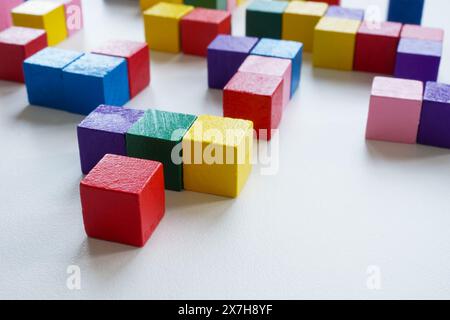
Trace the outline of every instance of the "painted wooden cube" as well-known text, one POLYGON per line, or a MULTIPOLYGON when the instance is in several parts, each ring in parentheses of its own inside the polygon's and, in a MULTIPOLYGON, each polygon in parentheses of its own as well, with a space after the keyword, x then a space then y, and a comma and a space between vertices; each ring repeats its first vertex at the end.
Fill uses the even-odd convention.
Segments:
POLYGON ((282 22, 283 14, 288 5, 288 1, 277 1, 255 0, 246 8, 246 36, 263 37, 277 39, 281 39, 282 35, 282 22))
POLYGON ((242 37, 226 35, 218 35, 211 43, 208 47, 207 59, 208 71, 208 82, 209 88, 219 89, 223 89, 230 79, 232 78, 258 41, 258 38, 248 37, 242 37))
POLYGON ((128 156, 145 159, 158 161, 162 163, 164 167, 165 187, 170 190, 179 191, 183 190, 183 168, 181 154, 181 142, 184 136, 196 119, 196 116, 192 115, 170 112, 155 110, 147 110, 142 118, 133 125, 126 134, 128 156))
POLYGON ((137 95, 149 85, 151 76, 150 75, 150 52, 147 44, 145 43, 125 40, 113 40, 107 42, 102 46, 93 51, 94 53, 125 58, 127 61, 128 69, 129 91, 130 98, 134 98, 137 95))
POLYGON ((263 74, 238 72, 230 81, 224 89, 223 102, 223 115, 226 117, 249 120, 253 122, 253 126, 256 131, 258 139, 271 140, 272 134, 272 130, 277 129, 282 118, 283 104, 283 79, 278 76, 263 74))
POLYGON ((387 22, 373 23, 365 21, 361 25, 356 36, 356 43, 354 59, 354 70, 359 71, 387 74, 393 75, 396 62, 397 49, 400 38, 400 34, 402 27, 401 23, 391 22, 387 22))
POLYGON ((210 43, 220 34, 231 34, 231 15, 228 11, 210 9, 196 8, 181 19, 181 40, 183 53, 201 56, 207 56, 207 49, 210 43))
POLYGON ((427 82, 425 90, 417 142, 421 144, 445 148, 450 148, 450 85, 441 83, 431 82, 427 82))
POLYGON ((356 39, 356 35, 359 29, 361 22, 357 20, 344 19, 329 17, 323 17, 315 28, 315 33, 313 55, 313 63, 315 67, 328 68, 351 71, 353 68, 354 54, 356 39))
POLYGON ((250 55, 244 62, 239 69, 239 72, 260 74, 279 77, 282 79, 283 94, 282 105, 285 107, 289 103, 290 99, 291 86, 292 70, 292 62, 288 59, 284 59, 260 56, 250 55))
POLYGON ((303 44, 298 42, 292 41, 283 40, 267 39, 264 38, 259 41, 250 54, 255 55, 278 58, 285 59, 290 59, 292 67, 291 84, 291 90, 290 88, 291 97, 294 95, 298 88, 300 83, 303 55, 303 44))
POLYGON ((329 7, 325 16, 328 17, 339 18, 353 20, 361 21, 364 19, 364 15, 365 13, 363 9, 347 8, 339 6, 333 5, 329 7))
POLYGON ((181 34, 180 29, 180 21, 184 16, 194 9, 194 7, 181 4, 176 4, 161 2, 152 7, 144 12, 144 19, 146 40, 150 48, 158 51, 162 51, 174 53, 180 52, 181 48, 180 38, 181 34))
POLYGON ((80 114, 88 114, 101 104, 121 106, 129 101, 129 90, 128 71, 126 59, 122 58, 93 54, 86 54, 65 68, 63 70, 63 80, 65 103, 64 109, 67 111, 80 114))
POLYGON ((311 52, 313 48, 314 31, 315 27, 319 21, 326 13, 328 6, 327 4, 322 2, 302 1, 290 1, 283 15, 282 38, 286 40, 290 40, 302 42, 304 46, 304 51, 311 52))
POLYGON ((114 106, 101 105, 86 117, 77 127, 77 131, 81 169, 83 174, 89 173, 92 169, 106 154, 127 155, 126 148, 126 132, 144 115, 144 111, 114 106))
POLYGON ((232 10, 233 12, 235 8, 236 9, 238 5, 238 1, 236 0, 226 0, 227 2, 227 10, 231 12, 232 10))
POLYGON ((419 81, 379 77, 375 77, 372 88, 370 102, 366 131, 366 138, 370 140, 376 140, 412 144, 416 143, 422 105, 423 84, 419 81))
POLYGON ((185 2, 182 0, 140 0, 140 3, 141 11, 144 11, 161 2, 171 3, 178 4, 182 4, 185 2))
POLYGON ((190 6, 205 8, 212 9, 227 10, 227 0, 184 0, 185 5, 192 5, 190 6))
POLYGON ((24 2, 23 0, 4 0, 0 1, 0 31, 1 31, 8 28, 12 26, 12 22, 11 11, 13 8, 18 6, 24 2))
POLYGON ((228 197, 237 197, 244 187, 252 169, 251 157, 253 140, 252 124, 250 121, 205 115, 200 115, 184 137, 182 142, 183 152, 183 166, 184 188, 190 191, 205 193, 228 197))
POLYGON ((419 25, 421 24, 424 6, 425 0, 389 0, 388 15, 388 21, 398 22, 406 24, 414 24, 419 25))
POLYGON ((83 55, 82 53, 52 47, 48 47, 40 51, 24 61, 23 67, 29 103, 33 105, 59 109, 63 109, 65 105, 65 101, 63 83, 63 69, 83 55))
POLYGON ((47 39, 45 31, 29 28, 15 27, 11 27, 0 32, 0 79, 3 80, 19 82, 24 82, 23 61, 37 52, 43 49, 47 46, 47 39))
POLYGON ((317 2, 321 2, 326 3, 330 5, 339 5, 341 4, 341 0, 311 0, 309 1, 317 2))
POLYGON ((421 40, 425 40, 443 42, 444 40, 444 30, 440 28, 435 28, 425 27, 417 25, 409 25, 407 24, 403 26, 401 34, 401 38, 405 38, 421 40))
POLYGON ((55 45, 66 39, 68 35, 64 5, 58 2, 41 1, 35 0, 37 1, 28 1, 17 7, 12 10, 12 17, 14 26, 19 26, 40 29, 47 31, 47 41, 49 46, 55 45))
POLYGON ((107 154, 80 183, 80 193, 85 231, 89 237, 139 247, 143 247, 153 233, 163 217, 165 212, 165 201, 163 171, 162 164, 154 161, 126 157, 118 155, 111 155, 107 154))
POLYGON ((436 81, 438 77, 443 47, 442 42, 435 41, 411 39, 407 38, 402 38, 399 43, 397 53, 395 71, 394 73, 396 77, 401 78, 419 80, 424 82, 431 81, 436 81))

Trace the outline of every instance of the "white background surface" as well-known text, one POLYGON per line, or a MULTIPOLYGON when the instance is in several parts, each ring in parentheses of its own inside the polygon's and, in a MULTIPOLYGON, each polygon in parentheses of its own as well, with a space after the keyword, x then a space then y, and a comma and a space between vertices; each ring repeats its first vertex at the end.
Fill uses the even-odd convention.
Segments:
MULTIPOLYGON (((0 81, 0 125, 1 147, 0 172, 0 298, 154 298, 161 299, 184 298, 450 298, 450 151, 422 146, 365 142, 364 133, 372 74, 311 69, 311 56, 305 55, 301 89, 289 106, 281 124, 279 173, 273 176, 262 176, 257 165, 241 196, 234 200, 188 192, 167 192, 167 215, 144 249, 139 249, 86 238, 83 228, 78 190, 80 172, 75 128, 81 116, 28 105, 24 86, 0 81), (71 291, 66 288, 67 267, 74 264, 81 268, 81 291, 71 291), (376 265, 381 271, 381 290, 369 290, 367 286, 367 267, 376 265)), ((152 52, 152 85, 126 106, 142 108, 153 107, 169 110, 199 114, 205 113, 221 115, 221 92, 207 89, 205 59, 152 52)), ((88 51, 109 38, 144 40, 143 26, 136 1, 84 1, 85 29, 60 47, 88 51)), ((447 28, 447 38, 440 80, 450 84, 449 33, 448 15, 450 2, 446 0, 428 0, 423 24, 447 28)), ((242 8, 234 14, 234 34, 244 34, 244 12, 242 8)), ((385 11, 386 1, 343 1, 345 5, 362 7, 375 2, 385 11)))

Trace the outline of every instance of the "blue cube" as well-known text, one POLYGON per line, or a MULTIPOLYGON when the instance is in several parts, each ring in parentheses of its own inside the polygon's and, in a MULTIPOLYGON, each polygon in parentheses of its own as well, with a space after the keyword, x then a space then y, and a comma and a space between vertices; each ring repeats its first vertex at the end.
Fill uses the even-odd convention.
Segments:
POLYGON ((253 55, 281 58, 286 59, 290 59, 292 63, 291 93, 291 97, 293 96, 299 86, 300 82, 302 65, 303 45, 302 43, 293 41, 279 40, 263 38, 257 44, 253 49, 251 53, 253 55))
POLYGON ((42 50, 25 60, 23 65, 26 85, 28 95, 29 103, 35 105, 65 110, 65 102, 63 93, 62 70, 67 66, 82 56, 84 54, 78 52, 60 49, 51 47, 42 50))
POLYGON ((94 54, 86 54, 82 57, 63 69, 63 77, 64 95, 66 102, 67 111, 75 113, 87 115, 100 105, 105 104, 109 105, 122 106, 129 101, 129 89, 128 68, 126 60, 123 58, 94 54))
POLYGON ((425 0, 390 0, 389 4, 388 17, 388 21, 398 22, 406 24, 415 24, 419 25, 421 24, 425 0))

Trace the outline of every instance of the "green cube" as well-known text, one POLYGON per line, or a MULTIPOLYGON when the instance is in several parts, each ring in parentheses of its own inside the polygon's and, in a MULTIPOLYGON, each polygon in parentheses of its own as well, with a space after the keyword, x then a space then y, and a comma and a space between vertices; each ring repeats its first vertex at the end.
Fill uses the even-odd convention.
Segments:
POLYGON ((213 9, 227 10, 227 0, 184 0, 184 4, 193 6, 198 7, 213 9))
POLYGON ((165 181, 165 188, 170 190, 179 191, 183 190, 183 177, 181 155, 181 143, 184 136, 196 119, 197 117, 192 115, 155 110, 147 110, 142 118, 129 129, 126 135, 127 156, 162 162, 163 166, 165 181), (172 156, 172 150, 174 157, 172 156))
POLYGON ((283 14, 289 2, 284 1, 278 1, 256 0, 247 7, 246 14, 246 36, 265 38, 281 39, 282 35, 282 20, 283 14))

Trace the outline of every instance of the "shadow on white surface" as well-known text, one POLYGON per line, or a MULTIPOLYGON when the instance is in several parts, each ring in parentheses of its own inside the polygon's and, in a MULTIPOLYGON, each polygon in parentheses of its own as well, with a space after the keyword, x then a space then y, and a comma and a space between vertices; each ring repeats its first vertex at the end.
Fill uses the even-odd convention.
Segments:
POLYGON ((83 120, 84 116, 70 113, 63 111, 44 107, 28 105, 28 106, 18 113, 16 117, 16 121, 24 121, 33 124, 41 126, 56 126, 66 124, 73 124, 75 128, 75 126, 83 120))

